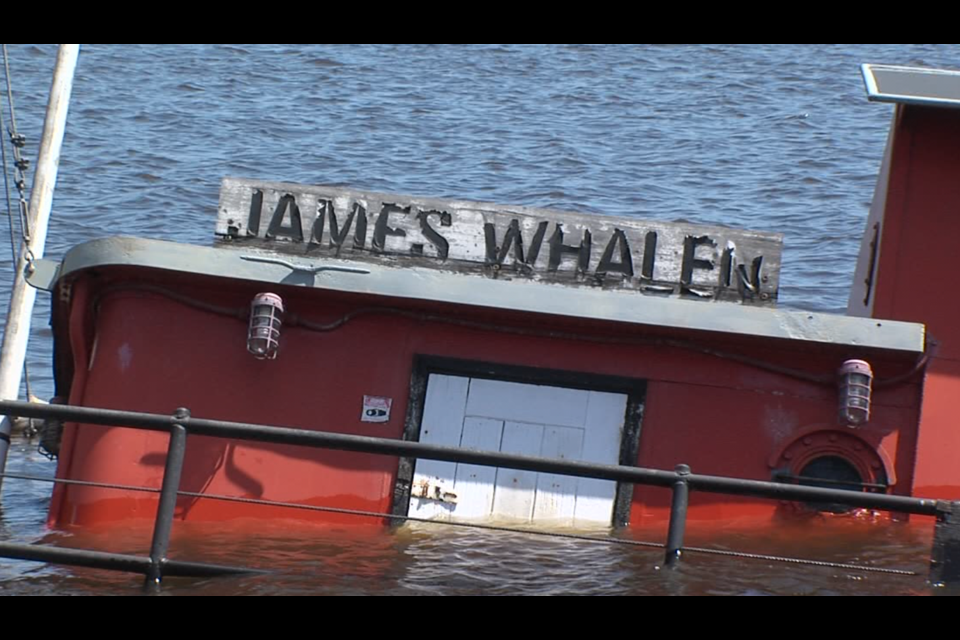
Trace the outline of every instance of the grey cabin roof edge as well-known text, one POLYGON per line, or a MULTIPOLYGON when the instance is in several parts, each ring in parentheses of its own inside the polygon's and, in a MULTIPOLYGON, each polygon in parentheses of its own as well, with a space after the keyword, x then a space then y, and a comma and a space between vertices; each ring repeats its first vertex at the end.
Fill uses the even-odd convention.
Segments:
POLYGON ((511 281, 411 267, 404 268, 326 259, 321 263, 286 256, 268 263, 248 258, 275 259, 277 254, 221 247, 209 247, 158 240, 123 237, 109 237, 80 243, 66 253, 57 271, 45 284, 33 283, 40 288, 52 288, 54 281, 95 267, 130 266, 274 284, 488 308, 503 308, 524 312, 632 324, 882 350, 922 353, 925 347, 925 327, 921 324, 804 311, 748 307, 729 303, 667 299, 635 292, 577 288, 519 280, 511 281), (339 271, 309 272, 323 266, 346 268, 361 267, 370 274, 339 271))

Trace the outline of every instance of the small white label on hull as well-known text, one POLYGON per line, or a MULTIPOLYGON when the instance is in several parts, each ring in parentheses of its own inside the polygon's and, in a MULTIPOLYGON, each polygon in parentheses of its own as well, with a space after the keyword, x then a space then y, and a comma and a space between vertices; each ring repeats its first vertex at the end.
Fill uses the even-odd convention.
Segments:
POLYGON ((364 396, 363 401, 363 408, 361 416, 361 422, 374 423, 384 423, 389 422, 391 414, 392 402, 392 398, 369 396, 364 396))

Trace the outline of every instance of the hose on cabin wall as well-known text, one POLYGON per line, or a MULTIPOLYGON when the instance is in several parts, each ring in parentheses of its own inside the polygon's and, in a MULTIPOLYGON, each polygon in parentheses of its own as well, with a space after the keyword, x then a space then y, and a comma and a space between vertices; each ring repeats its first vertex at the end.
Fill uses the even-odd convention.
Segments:
POLYGON ((926 369, 932 359, 934 359, 941 343, 928 335, 924 352, 915 365, 911 370, 899 375, 874 380, 874 387, 888 387, 897 385, 905 382, 920 372, 926 369))
MULTIPOLYGON (((352 311, 329 323, 314 322, 288 312, 283 320, 285 325, 321 333, 336 331, 358 318, 369 316, 390 316, 426 322, 439 323, 473 330, 492 331, 521 336, 578 341, 616 345, 665 347, 689 351, 729 361, 813 384, 832 387, 836 385, 836 372, 818 375, 731 352, 716 349, 689 341, 653 338, 618 338, 543 329, 530 329, 495 323, 470 320, 443 315, 418 312, 392 307, 368 307, 352 311)), ((94 300, 95 314, 99 313, 99 305, 107 296, 126 292, 155 294, 197 310, 246 322, 249 314, 249 307, 229 307, 216 305, 155 285, 130 284, 107 287, 94 300)), ((934 354, 937 343, 930 339, 926 350, 911 369, 895 376, 874 379, 875 386, 892 386, 906 382, 926 368, 934 354)))

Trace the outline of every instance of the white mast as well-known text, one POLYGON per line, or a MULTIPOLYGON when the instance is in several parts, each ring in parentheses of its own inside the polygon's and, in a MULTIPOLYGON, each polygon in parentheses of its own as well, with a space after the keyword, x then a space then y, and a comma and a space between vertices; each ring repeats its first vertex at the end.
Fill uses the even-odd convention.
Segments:
MULTIPOLYGON (((30 238, 22 245, 17 265, 0 355, 0 400, 14 400, 18 399, 33 311, 37 291, 26 283, 25 273, 31 261, 43 257, 51 210, 74 75, 79 53, 79 44, 60 44, 45 119, 27 218, 30 238)), ((0 475, 5 469, 12 425, 9 417, 4 417, 0 430, 0 475)))

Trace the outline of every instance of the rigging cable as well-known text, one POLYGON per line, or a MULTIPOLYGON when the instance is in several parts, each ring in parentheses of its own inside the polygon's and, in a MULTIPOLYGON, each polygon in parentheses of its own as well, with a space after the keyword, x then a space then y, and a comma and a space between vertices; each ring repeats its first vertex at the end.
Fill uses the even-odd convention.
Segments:
MULTIPOLYGON (((16 238, 17 232, 17 228, 13 211, 8 171, 7 170, 7 146, 5 118, 5 113, 2 99, 0 102, 0 128, 5 132, 0 137, 0 158, 2 158, 4 186, 9 224, 11 254, 12 260, 12 267, 15 271, 18 260, 16 238)), ((6 46, 4 43, 3 48, 4 62, 6 62, 6 46)))
MULTIPOLYGON (((2 157, 4 184, 9 224, 12 261, 12 269, 16 271, 19 261, 17 242, 17 231, 19 231, 21 246, 27 255, 28 262, 32 261, 33 256, 28 244, 30 236, 28 218, 29 205, 25 195, 26 185, 26 172, 29 167, 29 161, 22 157, 21 150, 25 147, 26 137, 18 132, 13 95, 7 45, 2 43, 2 50, 6 95, 10 113, 10 127, 6 126, 2 101, 0 101, 0 127, 6 134, 0 133, 0 157, 2 157), (7 165, 7 136, 8 136, 13 149, 14 182, 19 194, 19 230, 15 223, 7 165)), ((23 370, 23 378, 27 401, 32 401, 33 397, 31 386, 28 363, 24 359, 23 370)))

